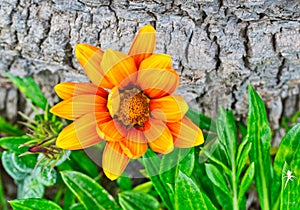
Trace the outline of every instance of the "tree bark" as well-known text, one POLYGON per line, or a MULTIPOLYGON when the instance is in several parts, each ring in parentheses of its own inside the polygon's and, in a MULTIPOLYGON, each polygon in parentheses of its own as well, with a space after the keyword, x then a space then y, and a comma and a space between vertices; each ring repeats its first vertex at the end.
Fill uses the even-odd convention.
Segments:
POLYGON ((245 118, 247 111, 247 85, 250 81, 265 101, 269 114, 271 123, 274 129, 279 128, 279 121, 282 116, 290 116, 300 109, 300 99, 299 95, 300 81, 300 0, 244 0, 240 1, 228 0, 137 0, 133 1, 129 0, 54 0, 50 1, 26 0, 0 0, 0 83, 0 113, 10 120, 16 119, 16 110, 24 100, 17 96, 16 89, 11 87, 4 75, 5 70, 19 76, 34 75, 49 98, 54 98, 52 87, 60 81, 86 81, 87 79, 75 58, 73 51, 76 43, 88 43, 105 49, 110 48, 127 52, 136 33, 141 26, 150 23, 157 29, 157 53, 167 53, 173 57, 173 67, 181 76, 181 82, 178 92, 183 95, 191 106, 213 118, 219 106, 234 109, 236 115, 245 118))

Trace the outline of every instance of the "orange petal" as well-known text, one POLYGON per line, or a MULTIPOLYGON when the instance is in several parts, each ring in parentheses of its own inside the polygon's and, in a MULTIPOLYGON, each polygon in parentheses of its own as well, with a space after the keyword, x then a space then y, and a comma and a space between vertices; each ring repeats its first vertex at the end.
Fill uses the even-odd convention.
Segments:
POLYGON ((59 84, 54 87, 56 92, 59 97, 63 99, 63 100, 68 99, 73 96, 80 95, 84 95, 89 94, 102 96, 103 98, 107 98, 108 94, 105 90, 93 84, 89 83, 80 83, 68 82, 64 82, 59 84))
POLYGON ((178 87, 179 81, 179 77, 176 71, 175 71, 171 69, 145 69, 138 71, 138 77, 137 82, 138 84, 146 95, 150 98, 160 98, 164 96, 172 94, 178 87))
MULTIPOLYGON (((101 64, 102 68, 105 73, 106 76, 109 80, 114 86, 117 86, 125 80, 129 80, 129 79, 137 70, 133 59, 129 56, 121 52, 110 49, 107 49, 103 55, 103 59, 101 64)), ((133 81, 136 78, 132 78, 133 81)), ((122 84, 125 85, 127 84, 122 84)))
POLYGON ((145 122, 145 124, 143 128, 139 128, 138 130, 143 133, 146 138, 148 143, 155 140, 160 137, 162 133, 164 133, 165 128, 166 130, 166 124, 162 121, 158 119, 149 118, 148 121, 145 122))
POLYGON ((146 152, 147 148, 147 141, 143 133, 138 130, 134 128, 133 128, 128 131, 127 138, 126 138, 120 142, 121 148, 122 146, 123 151, 128 157, 133 158, 138 158, 140 157, 146 152))
POLYGON ((151 149, 155 152, 162 153, 162 154, 166 154, 170 152, 174 149, 173 142, 173 138, 171 133, 167 127, 165 125, 165 128, 162 133, 160 133, 159 137, 153 140, 148 142, 149 145, 151 149))
POLYGON ((98 119, 96 119, 100 116, 93 113, 89 113, 76 120, 63 129, 58 136, 57 140, 56 141, 56 145, 61 148, 71 150, 76 150, 86 148, 91 146, 101 141, 102 140, 98 135, 96 131, 97 123, 96 123, 98 119))
POLYGON ((54 106, 50 109, 50 112, 60 117, 65 118, 70 120, 74 120, 85 114, 95 112, 106 112, 108 111, 106 106, 107 102, 108 101, 104 98, 100 96, 96 95, 79 95, 70 98, 59 103, 54 106))
POLYGON ((150 102, 150 107, 151 113, 153 118, 160 119, 169 122, 175 122, 181 120, 188 110, 188 106, 182 96, 178 95, 172 95, 164 97, 157 99, 152 99, 150 102))
POLYGON ((181 148, 190 148, 194 146, 197 146, 203 143, 204 143, 204 138, 202 132, 199 127, 196 126, 189 118, 185 116, 181 121, 173 123, 167 123, 167 125, 171 132, 173 136, 175 146, 181 148))
POLYGON ((114 119, 112 119, 108 121, 103 123, 98 123, 98 127, 97 131, 100 136, 105 136, 102 138, 104 138, 108 141, 118 141, 126 137, 127 133, 126 129, 121 125, 114 119))
POLYGON ((139 67, 139 72, 140 70, 149 69, 172 69, 172 59, 170 55, 166 54, 154 54, 152 55, 146 59, 142 61, 139 67))
POLYGON ((108 98, 107 106, 110 113, 113 118, 114 116, 117 112, 118 112, 120 104, 120 96, 119 92, 118 87, 114 87, 110 92, 108 98))
POLYGON ((106 175, 110 180, 114 180, 116 179, 122 174, 129 162, 129 157, 126 156, 122 150, 121 146, 120 146, 119 142, 107 142, 107 143, 104 150, 102 160, 102 165, 104 172, 106 175))
POLYGON ((100 49, 96 47, 86 44, 77 44, 76 46, 75 53, 78 60, 84 69, 84 70, 89 78, 95 85, 100 86, 104 88, 111 88, 114 86, 108 80, 105 75, 102 69, 101 68, 101 63, 103 56, 104 52, 100 49))
POLYGON ((154 28, 150 25, 146 25, 140 29, 132 44, 128 54, 133 57, 137 67, 140 65, 141 61, 147 58, 151 55, 152 55, 155 49, 156 41, 156 32, 154 28))

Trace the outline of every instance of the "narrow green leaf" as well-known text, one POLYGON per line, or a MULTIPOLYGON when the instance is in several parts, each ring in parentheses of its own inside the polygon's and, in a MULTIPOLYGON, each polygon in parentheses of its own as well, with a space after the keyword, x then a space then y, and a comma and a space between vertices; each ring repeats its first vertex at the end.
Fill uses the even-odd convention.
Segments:
POLYGON ((194 122, 200 128, 209 131, 216 131, 216 126, 214 121, 210 118, 200 113, 195 110, 191 109, 190 108, 186 114, 186 116, 194 122))
POLYGON ((161 180, 159 174, 159 169, 161 160, 159 158, 152 150, 148 149, 146 153, 145 153, 143 157, 143 161, 147 174, 148 172, 149 177, 152 182, 155 189, 164 203, 167 207, 169 209, 173 209, 173 205, 171 200, 173 196, 169 190, 169 188, 166 184, 166 183, 161 180))
POLYGON ((1 116, 0 117, 0 132, 6 133, 6 134, 14 136, 19 136, 24 134, 24 132, 17 127, 19 126, 13 125, 12 125, 8 122, 1 116))
POLYGON ((241 152, 241 154, 239 158, 237 160, 237 177, 241 177, 240 176, 242 172, 242 171, 246 165, 247 161, 248 161, 249 153, 251 149, 252 143, 249 143, 246 139, 245 143, 246 141, 247 143, 243 148, 241 152))
POLYGON ((296 124, 293 128, 292 127, 286 135, 282 140, 279 146, 274 162, 274 176, 272 186, 272 204, 277 208, 279 204, 280 198, 280 193, 282 178, 282 173, 285 162, 292 168, 294 173, 296 177, 300 178, 300 124, 296 124))
POLYGON ((194 150, 193 148, 174 148, 174 149, 171 153, 164 155, 163 156, 161 160, 160 167, 160 177, 162 181, 166 183, 170 183, 172 186, 175 182, 175 179, 177 175, 179 169, 189 177, 192 173, 194 166, 195 159, 194 150))
POLYGON ((212 210, 216 209, 216 208, 206 194, 200 191, 200 190, 194 181, 179 170, 178 175, 176 178, 175 184, 174 205, 175 209, 181 210, 184 209, 195 209, 212 210))
POLYGON ((39 87, 34 80, 30 76, 22 78, 15 76, 7 72, 6 75, 18 88, 19 90, 25 94, 27 98, 31 99, 34 104, 45 110, 47 105, 47 100, 43 93, 42 92, 39 87))
POLYGON ((119 202, 121 206, 124 210, 145 210, 143 209, 152 210, 160 209, 160 204, 155 198, 148 194, 140 192, 134 191, 126 191, 124 192, 123 192, 118 195, 119 199, 119 202))
POLYGON ((224 175, 218 170, 216 166, 207 163, 205 166, 206 172, 209 178, 216 187, 217 187, 225 193, 228 194, 230 194, 230 191, 226 182, 224 178, 224 175))
POLYGON ((231 171, 230 170, 225 164, 215 157, 214 158, 214 154, 210 154, 205 148, 201 148, 201 151, 205 154, 206 154, 209 160, 222 167, 221 168, 224 170, 225 174, 226 174, 230 176, 231 175, 231 171))
POLYGON ((120 208, 114 200, 112 196, 101 186, 95 181, 89 177, 79 172, 71 171, 65 171, 60 173, 64 182, 86 209, 120 209, 120 208))
POLYGON ((234 209, 233 204, 232 202, 228 202, 232 200, 232 195, 224 192, 223 190, 214 185, 213 187, 214 191, 214 195, 215 194, 217 199, 219 203, 219 204, 223 207, 219 209, 226 210, 232 210, 234 209))
POLYGON ((32 139, 27 136, 18 136, 14 137, 6 137, 0 138, 0 147, 4 148, 4 149, 13 151, 18 152, 20 153, 25 151, 26 150, 25 146, 23 149, 18 147, 20 146, 20 145, 25 143, 30 140, 32 139))
MULTIPOLYGON (((244 197, 246 192, 253 180, 254 176, 255 169, 254 165, 253 161, 246 171, 242 179, 240 186, 238 197, 239 202, 240 202, 242 202, 243 198, 244 197)), ((238 206, 242 207, 240 203, 240 205, 238 206)), ((245 205, 243 209, 246 208, 245 205)))
POLYGON ((62 210, 60 206, 59 206, 55 203, 49 200, 36 198, 29 198, 27 199, 17 199, 9 201, 10 205, 12 206, 13 210, 42 210, 40 209, 47 210, 62 210))
POLYGON ((250 160, 255 163, 255 182, 258 192, 258 194, 262 209, 266 210, 270 210, 270 194, 272 167, 270 156, 270 151, 271 131, 267 117, 265 106, 263 101, 255 91, 249 83, 248 89, 249 107, 248 114, 247 129, 248 141, 252 143, 252 146, 250 152, 250 160))
POLYGON ((69 209, 76 208, 74 209, 81 208, 76 206, 81 206, 83 210, 84 209, 85 209, 83 205, 81 203, 75 204, 76 197, 75 196, 72 192, 67 186, 65 189, 65 191, 63 201, 64 210, 65 209, 69 209))
POLYGON ((299 210, 300 198, 300 181, 295 178, 297 178, 292 170, 289 165, 285 162, 283 168, 282 172, 281 197, 281 201, 280 210, 299 210))
POLYGON ((225 155, 226 155, 229 162, 228 166, 236 168, 235 167, 235 162, 236 152, 237 136, 237 132, 233 113, 231 110, 226 112, 223 108, 221 108, 218 115, 217 126, 217 131, 220 144, 225 148, 225 155))
MULTIPOLYGON (((218 114, 217 127, 217 132, 220 144, 224 149, 223 153, 225 154, 222 156, 226 156, 228 161, 227 165, 231 170, 231 172, 228 178, 230 181, 230 189, 232 195, 230 201, 232 204, 233 209, 236 210, 240 209, 238 205, 238 178, 236 172, 237 172, 236 165, 236 161, 237 139, 237 132, 236 125, 234 117, 232 110, 226 111, 224 110, 226 109, 221 108, 218 114)), ((222 190, 223 189, 227 186, 225 183, 225 186, 221 186, 215 185, 218 187, 222 190)), ((220 182, 220 178, 224 177, 223 176, 219 177, 218 178, 216 173, 215 178, 220 182)), ((219 171, 212 167, 210 170, 214 169, 215 173, 219 171)), ((226 191, 223 192, 226 193, 226 191)), ((212 177, 214 176, 213 174, 212 177)))
POLYGON ((140 184, 133 188, 134 191, 137 191, 146 193, 150 192, 153 187, 153 183, 150 181, 148 182, 147 182, 140 184))

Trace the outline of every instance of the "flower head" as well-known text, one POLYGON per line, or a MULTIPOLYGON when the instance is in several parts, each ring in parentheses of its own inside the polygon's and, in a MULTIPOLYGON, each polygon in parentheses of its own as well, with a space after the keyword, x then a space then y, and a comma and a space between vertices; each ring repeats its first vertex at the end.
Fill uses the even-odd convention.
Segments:
POLYGON ((189 106, 180 95, 173 94, 179 83, 179 77, 176 71, 172 69, 172 61, 170 56, 165 54, 154 54, 156 39, 156 34, 153 26, 147 25, 140 29, 131 46, 128 54, 110 49, 104 50, 85 44, 76 44, 76 56, 92 83, 77 83, 65 82, 57 85, 55 89, 57 93, 63 100, 52 108, 51 112, 61 117, 74 121, 59 134, 56 144, 61 148, 74 150, 89 147, 105 139, 107 142, 103 153, 102 164, 105 174, 112 180, 118 178, 127 166, 130 158, 139 158, 144 154, 149 146, 153 151, 164 154, 172 151, 174 147, 187 148, 202 144, 204 140, 201 130, 185 116, 189 106))

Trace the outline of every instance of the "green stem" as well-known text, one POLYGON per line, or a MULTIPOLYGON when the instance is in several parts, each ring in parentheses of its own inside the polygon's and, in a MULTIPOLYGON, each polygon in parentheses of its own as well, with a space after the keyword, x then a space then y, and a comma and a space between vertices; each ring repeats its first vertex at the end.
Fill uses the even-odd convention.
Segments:
POLYGON ((236 169, 234 157, 233 156, 232 165, 232 179, 233 195, 233 209, 235 210, 239 210, 238 197, 237 184, 236 173, 236 169))
POLYGON ((1 176, 1 172, 0 174, 0 209, 7 210, 8 208, 6 204, 5 197, 3 190, 2 180, 1 176))

